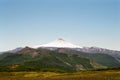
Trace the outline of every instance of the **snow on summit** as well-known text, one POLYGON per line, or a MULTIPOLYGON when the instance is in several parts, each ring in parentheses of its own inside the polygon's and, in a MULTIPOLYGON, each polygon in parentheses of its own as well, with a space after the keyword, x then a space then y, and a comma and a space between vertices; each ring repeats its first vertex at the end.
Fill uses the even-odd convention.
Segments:
POLYGON ((72 44, 73 43, 68 42, 61 38, 58 39, 47 44, 46 44, 35 46, 33 48, 46 47, 52 47, 65 48, 82 48, 80 46, 72 44))

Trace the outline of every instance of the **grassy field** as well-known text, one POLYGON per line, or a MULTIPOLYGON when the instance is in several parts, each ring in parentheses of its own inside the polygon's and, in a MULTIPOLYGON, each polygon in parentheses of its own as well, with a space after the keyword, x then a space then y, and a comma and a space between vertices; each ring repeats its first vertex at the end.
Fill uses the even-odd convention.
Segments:
POLYGON ((89 71, 70 73, 63 73, 47 72, 0 72, 0 80, 120 80, 120 71, 114 70, 116 71, 110 70, 108 71, 89 71))

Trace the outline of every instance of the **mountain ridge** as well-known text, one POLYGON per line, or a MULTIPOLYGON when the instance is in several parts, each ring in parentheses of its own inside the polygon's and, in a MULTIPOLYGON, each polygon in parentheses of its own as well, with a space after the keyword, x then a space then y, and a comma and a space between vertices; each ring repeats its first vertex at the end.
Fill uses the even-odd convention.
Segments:
MULTIPOLYGON (((61 39, 57 39, 59 40, 54 41, 51 43, 46 44, 41 46, 42 45, 35 47, 29 47, 27 46, 23 48, 17 48, 17 49, 6 52, 4 54, 0 54, 0 67, 3 66, 6 66, 4 67, 11 66, 16 66, 15 69, 12 69, 13 70, 19 70, 19 69, 24 71, 29 70, 40 70, 40 71, 44 69, 50 69, 55 70, 53 69, 62 70, 73 71, 86 70, 102 68, 119 67, 120 65, 120 56, 119 51, 117 51, 106 49, 95 47, 85 47, 81 48, 81 47, 65 41, 66 40, 61 39)), ((5 69, 2 67, 3 71, 5 69)), ((0 69, 1 71, 1 67, 0 69)), ((9 69, 11 70, 11 68, 9 69)))
MULTIPOLYGON (((118 50, 113 50, 104 48, 96 47, 82 47, 78 45, 76 45, 64 40, 65 39, 59 38, 59 39, 49 42, 51 43, 45 44, 34 46, 28 46, 28 47, 36 49, 38 48, 42 48, 52 50, 54 50, 58 48, 64 48, 73 49, 79 51, 91 53, 101 53, 114 54, 120 54, 120 51, 118 50)), ((13 53, 21 50, 25 48, 26 47, 19 47, 17 48, 12 50, 6 51, 4 52, 13 52, 13 53)))
POLYGON ((113 57, 106 54, 91 54, 78 51, 69 49, 67 48, 59 48, 55 50, 50 50, 42 48, 35 49, 27 47, 25 47, 25 48, 20 51, 19 51, 15 53, 7 53, 0 55, 0 66, 5 66, 16 65, 20 65, 17 67, 22 66, 26 66, 26 68, 31 67, 29 66, 36 68, 34 67, 39 66, 39 68, 57 68, 66 70, 70 70, 71 72, 71 70, 75 71, 91 69, 98 68, 115 67, 120 66, 120 63, 113 57))

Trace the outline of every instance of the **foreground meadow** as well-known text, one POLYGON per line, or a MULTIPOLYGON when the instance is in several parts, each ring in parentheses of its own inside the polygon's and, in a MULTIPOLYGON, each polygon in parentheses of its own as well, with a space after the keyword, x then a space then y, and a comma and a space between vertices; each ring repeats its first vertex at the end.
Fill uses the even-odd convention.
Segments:
POLYGON ((63 73, 47 72, 0 72, 0 80, 120 80, 120 71, 116 71, 115 69, 115 71, 111 70, 112 71, 86 71, 82 72, 68 73, 63 73))

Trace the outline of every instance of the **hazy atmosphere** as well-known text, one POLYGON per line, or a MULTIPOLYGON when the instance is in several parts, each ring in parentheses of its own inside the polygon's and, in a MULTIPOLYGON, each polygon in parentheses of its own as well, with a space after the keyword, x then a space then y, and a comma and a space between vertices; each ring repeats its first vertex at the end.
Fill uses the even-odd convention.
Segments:
POLYGON ((17 47, 32 46, 47 43, 56 39, 61 38, 62 38, 68 41, 81 46, 94 46, 111 49, 116 50, 120 50, 120 0, 0 0, 0 51, 3 51, 16 48, 17 47))

